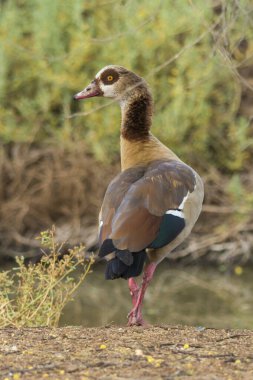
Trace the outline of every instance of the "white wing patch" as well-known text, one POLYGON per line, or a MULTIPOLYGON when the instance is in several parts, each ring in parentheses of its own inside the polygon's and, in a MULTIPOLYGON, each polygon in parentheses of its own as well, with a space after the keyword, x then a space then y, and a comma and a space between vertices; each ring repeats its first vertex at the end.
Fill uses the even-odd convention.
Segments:
POLYGON ((195 181, 195 185, 193 191, 190 193, 189 190, 186 195, 183 199, 181 203, 178 207, 179 210, 183 210, 185 203, 189 196, 189 195, 193 193, 197 185, 196 182, 196 176, 194 172, 195 181))
POLYGON ((178 209, 183 209, 184 207, 184 205, 190 193, 189 190, 186 195, 183 199, 181 203, 178 207, 178 209))
POLYGON ((170 214, 181 218, 184 218, 184 214, 183 211, 179 210, 168 210, 167 209, 166 214, 170 214))

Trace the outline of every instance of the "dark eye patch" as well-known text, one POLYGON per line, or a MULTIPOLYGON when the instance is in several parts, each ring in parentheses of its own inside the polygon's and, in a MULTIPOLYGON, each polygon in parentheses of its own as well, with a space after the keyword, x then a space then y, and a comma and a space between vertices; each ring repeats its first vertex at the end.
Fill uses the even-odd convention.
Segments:
POLYGON ((118 72, 113 69, 107 69, 102 73, 100 78, 104 85, 110 85, 114 83, 119 79, 119 75, 118 72))

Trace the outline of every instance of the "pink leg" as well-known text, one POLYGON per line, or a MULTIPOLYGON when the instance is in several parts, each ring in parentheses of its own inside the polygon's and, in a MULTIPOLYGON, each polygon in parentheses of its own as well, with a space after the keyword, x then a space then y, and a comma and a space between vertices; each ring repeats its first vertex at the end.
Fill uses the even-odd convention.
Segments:
POLYGON ((142 310, 141 310, 145 292, 149 284, 152 279, 154 272, 156 268, 156 264, 154 263, 149 263, 145 268, 141 287, 140 288, 138 294, 137 299, 132 310, 130 312, 128 316, 128 326, 139 325, 144 325, 145 323, 142 316, 142 310))
POLYGON ((128 280, 128 284, 130 292, 130 294, 132 298, 132 303, 134 307, 137 301, 139 289, 139 287, 135 280, 133 279, 135 278, 129 278, 128 280))

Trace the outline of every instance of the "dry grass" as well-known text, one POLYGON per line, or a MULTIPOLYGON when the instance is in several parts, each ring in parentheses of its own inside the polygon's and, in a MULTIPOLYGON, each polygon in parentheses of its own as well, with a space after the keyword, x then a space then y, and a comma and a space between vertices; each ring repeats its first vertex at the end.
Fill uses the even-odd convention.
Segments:
MULTIPOLYGON (((1 252, 2 256, 15 256, 21 252, 26 256, 33 256, 39 252, 36 248, 39 244, 34 237, 42 230, 49 228, 52 224, 56 224, 56 240, 60 242, 67 241, 72 245, 80 242, 85 243, 87 247, 95 243, 97 235, 97 217, 105 190, 110 180, 119 170, 119 164, 104 164, 96 162, 87 152, 83 143, 75 144, 70 148, 41 147, 25 144, 18 144, 2 147, 0 165, 0 182, 5 185, 0 188, 0 220, 1 252)), ((215 169, 210 169, 202 174, 205 184, 205 202, 201 217, 188 241, 173 254, 173 259, 186 258, 190 260, 205 256, 208 252, 208 257, 211 261, 244 263, 250 259, 253 243, 252 197, 251 192, 253 180, 246 172, 240 175, 240 182, 238 186, 235 180, 234 188, 228 191, 232 180, 230 175, 223 175, 215 169)))
MULTIPOLYGON (((29 248, 38 247, 38 243, 34 238, 40 231, 48 228, 55 223, 57 227, 56 232, 58 240, 73 243, 87 241, 88 226, 95 225, 97 221, 97 217, 102 198, 107 184, 115 171, 115 165, 105 165, 95 162, 87 152, 83 143, 74 143, 72 149, 40 146, 40 147, 27 144, 18 144, 0 147, 0 183, 4 185, 0 186, 0 224, 1 250, 3 255, 16 255, 19 250, 23 251, 29 248)), ((28 250, 25 255, 30 255, 28 250)))
POLYGON ((89 272, 93 259, 91 258, 88 262, 84 262, 83 246, 76 247, 60 258, 62 245, 55 242, 54 229, 40 233, 40 243, 50 252, 44 254, 39 263, 26 266, 23 257, 17 258, 17 267, 9 271, 0 272, 0 328, 10 326, 14 327, 31 326, 57 326, 63 309, 66 303, 70 301, 74 292, 81 284, 89 272), (78 267, 80 269, 77 276, 73 276, 78 267))

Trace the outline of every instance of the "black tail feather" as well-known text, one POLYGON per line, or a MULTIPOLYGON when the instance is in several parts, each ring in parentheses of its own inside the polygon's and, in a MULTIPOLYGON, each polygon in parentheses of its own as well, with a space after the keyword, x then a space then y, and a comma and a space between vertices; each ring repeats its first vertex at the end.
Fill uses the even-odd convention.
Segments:
POLYGON ((144 263, 146 258, 146 254, 145 250, 143 250, 139 252, 132 253, 128 251, 128 255, 132 255, 133 260, 128 260, 132 264, 128 265, 120 259, 121 257, 120 251, 118 251, 118 256, 116 251, 116 257, 111 260, 107 262, 107 265, 105 274, 105 278, 107 279, 111 279, 122 278, 127 279, 131 277, 135 277, 139 275, 142 271, 144 263))
POLYGON ((98 256, 101 257, 103 257, 116 250, 116 248, 113 243, 112 239, 105 239, 102 245, 99 250, 98 256))

